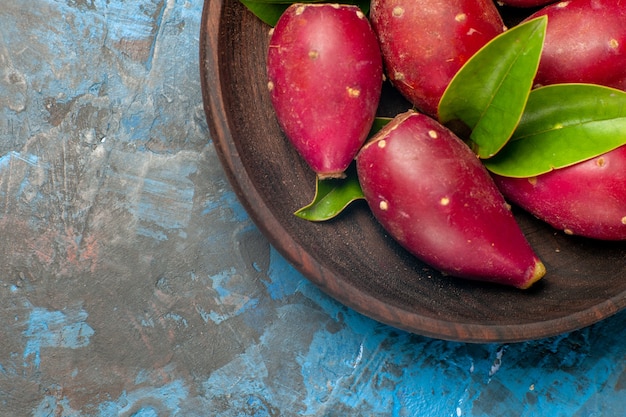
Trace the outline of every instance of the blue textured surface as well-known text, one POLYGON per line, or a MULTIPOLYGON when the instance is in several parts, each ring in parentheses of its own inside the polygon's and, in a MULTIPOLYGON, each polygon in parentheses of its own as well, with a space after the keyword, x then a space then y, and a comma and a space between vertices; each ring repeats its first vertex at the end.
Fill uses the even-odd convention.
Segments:
POLYGON ((202 107, 198 66, 198 43, 202 0, 4 0, 0 9, 0 393, 0 417, 297 416, 626 416, 626 312, 585 329, 553 338, 517 344, 469 344, 440 341, 402 332, 371 320, 328 298, 286 263, 253 225, 227 182, 209 137, 202 107))

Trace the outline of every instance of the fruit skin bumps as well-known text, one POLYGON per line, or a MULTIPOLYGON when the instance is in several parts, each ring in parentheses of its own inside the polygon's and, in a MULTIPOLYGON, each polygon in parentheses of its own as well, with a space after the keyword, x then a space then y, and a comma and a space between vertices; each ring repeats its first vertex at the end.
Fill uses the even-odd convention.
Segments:
POLYGON ((504 199, 485 168, 471 150, 449 130, 427 116, 411 110, 397 116, 369 141, 357 155, 357 173, 366 199, 375 217, 392 237, 412 254, 444 273, 457 277, 498 283, 525 289, 545 275, 545 267, 535 254, 521 231, 504 199))
POLYGON ((516 178, 493 175, 495 182, 508 201, 521 207, 552 226, 569 234, 604 240, 626 240, 626 144, 600 156, 568 167, 562 168, 531 178, 516 178))
POLYGON ((505 30, 505 26, 493 0, 372 0, 370 14, 372 25, 378 37, 388 79, 408 100, 422 112, 436 117, 438 103, 446 88, 456 73, 471 56, 493 38, 505 30))
POLYGON ((345 171, 364 142, 373 123, 380 98, 383 80, 382 59, 377 39, 368 20, 358 7, 351 5, 325 4, 296 4, 291 5, 283 14, 272 31, 267 57, 268 86, 272 103, 280 126, 297 151, 321 179, 343 177, 345 171))

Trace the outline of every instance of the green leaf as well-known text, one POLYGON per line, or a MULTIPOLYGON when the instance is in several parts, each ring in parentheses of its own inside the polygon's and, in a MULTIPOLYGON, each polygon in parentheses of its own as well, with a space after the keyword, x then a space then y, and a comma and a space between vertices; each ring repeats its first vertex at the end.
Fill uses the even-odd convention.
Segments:
POLYGON ((500 175, 515 177, 530 177, 568 166, 597 156, 626 144, 626 92, 619 90, 592 84, 556 84, 535 89, 531 92, 523 115, 518 127, 508 144, 494 157, 483 162, 489 170, 500 175))
POLYGON ((266 24, 272 27, 274 27, 276 23, 282 14, 289 6, 289 4, 274 4, 262 2, 251 0, 240 0, 248 9, 250 11, 266 24))
POLYGON ((353 201, 365 198, 359 183, 358 178, 354 164, 346 171, 346 178, 342 179, 327 179, 321 180, 317 177, 316 188, 316 193, 312 202, 308 205, 298 210, 294 214, 303 219, 311 221, 323 221, 331 219, 335 217, 340 213, 353 201))
POLYGON ((392 118, 388 117, 376 117, 373 123, 368 136, 370 138, 380 131, 382 128, 392 120, 392 118))
MULTIPOLYGON (((346 171, 346 178, 342 179, 326 179, 324 180, 316 179, 316 192, 312 202, 306 206, 296 211, 294 214, 303 219, 311 221, 323 221, 332 219, 342 212, 350 203, 359 199, 365 199, 359 182, 355 162, 346 171)), ((376 117, 373 123, 368 136, 370 138, 383 128, 392 119, 388 117, 376 117)))
POLYGON ((489 158, 498 152, 510 138, 522 115, 538 66, 546 31, 547 18, 543 16, 516 26, 493 39, 470 58, 454 77, 441 98, 439 105, 439 120, 443 125, 460 120, 471 130, 469 141, 472 148, 480 158, 489 158))
MULTIPOLYGON (((297 1, 291 0, 240 0, 251 12, 268 25, 274 27, 282 14, 290 5, 297 1)), ((347 0, 342 4, 356 4, 366 14, 369 12, 370 0, 347 0)), ((327 0, 299 0, 298 3, 321 3, 327 0)))

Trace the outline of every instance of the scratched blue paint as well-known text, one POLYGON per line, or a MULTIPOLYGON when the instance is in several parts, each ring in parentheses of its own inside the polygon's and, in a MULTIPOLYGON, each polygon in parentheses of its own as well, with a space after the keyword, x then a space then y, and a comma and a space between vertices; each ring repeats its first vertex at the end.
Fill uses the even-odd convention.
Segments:
MULTIPOLYGON (((37 166, 39 158, 35 155, 31 154, 24 154, 14 151, 10 151, 0 157, 0 175, 5 176, 11 175, 11 170, 16 168, 14 166, 25 164, 25 166, 19 168, 26 168, 27 170, 31 167, 37 166)), ((18 186, 17 191, 13 191, 15 194, 15 198, 19 199, 23 198, 23 192, 30 186, 30 179, 28 175, 24 175, 22 180, 18 186)), ((0 191, 0 195, 4 195, 4 190, 0 191)))
POLYGON ((178 416, 189 394, 189 389, 182 380, 175 380, 160 387, 139 387, 132 391, 125 391, 116 401, 107 401, 100 404, 98 417, 111 417, 128 416, 145 417, 153 415, 159 416, 178 416))
POLYGON ((311 285, 309 281, 304 278, 299 272, 278 253, 274 247, 270 247, 270 266, 268 272, 268 279, 262 281, 266 286, 269 295, 272 300, 280 300, 297 292, 299 287, 311 285))
MULTIPOLYGON (((98 412, 97 417, 116 417, 125 416, 146 417, 154 415, 159 417, 164 416, 175 416, 179 414, 189 394, 189 390, 181 380, 176 380, 160 387, 140 387, 132 391, 124 391, 120 397, 113 401, 105 401, 97 405, 98 412)), ((60 398, 54 395, 46 395, 33 412, 32 417, 49 417, 56 416, 55 410, 63 410, 62 417, 85 417, 84 413, 72 408, 68 398, 64 396, 60 398)))
POLYGON ((33 307, 28 318, 27 329, 22 333, 27 341, 24 351, 23 356, 25 366, 32 362, 36 368, 39 368, 41 363, 41 353, 42 349, 50 347, 76 349, 87 346, 94 331, 86 321, 88 316, 87 312, 83 310, 63 312, 64 311, 51 311, 41 308, 33 307))
POLYGON ((194 190, 193 186, 190 182, 182 180, 177 181, 179 184, 172 184, 165 179, 156 179, 144 178, 143 184, 137 209, 136 214, 140 219, 157 224, 164 229, 180 229, 185 227, 188 223, 193 203, 194 190), (180 217, 171 215, 172 211, 181 214, 180 217))
POLYGON ((33 411, 32 417, 56 417, 53 413, 58 409, 63 410, 63 417, 82 417, 79 411, 73 409, 67 397, 59 398, 53 395, 46 395, 39 404, 33 411))
POLYGON ((163 316, 166 320, 167 319, 173 320, 176 323, 181 325, 185 327, 188 327, 188 321, 182 316, 178 314, 170 312, 171 313, 167 313, 163 316))
POLYGON ((10 151, 4 155, 0 156, 0 169, 6 169, 10 168, 11 162, 17 160, 23 162, 32 166, 38 166, 39 156, 32 154, 23 154, 19 152, 14 151, 10 151))
MULTIPOLYGON (((155 29, 155 31, 162 27, 162 22, 165 11, 168 2, 163 1, 160 7, 156 12, 156 16, 155 16, 153 25, 155 29)), ((152 68, 152 64, 154 56, 156 45, 157 40, 157 36, 151 36, 152 41, 150 45, 149 50, 148 57, 145 63, 146 68, 149 72, 152 68)))
POLYGON ((273 405, 274 399, 271 390, 265 383, 268 372, 259 346, 252 346, 247 349, 246 353, 238 356, 231 362, 214 372, 210 376, 202 385, 203 390, 202 394, 208 401, 208 407, 221 417, 237 417, 243 414, 241 410, 247 410, 253 415, 264 417, 270 415, 268 407, 273 405), (260 398, 264 400, 254 404, 254 408, 248 407, 255 398, 260 398), (228 398, 226 406, 219 407, 219 402, 228 398), (246 373, 242 375, 241 369, 246 369, 246 373))
POLYGON ((249 216, 233 191, 229 190, 224 190, 219 196, 219 198, 215 200, 206 200, 204 204, 203 215, 208 215, 217 211, 220 215, 221 220, 232 222, 246 222, 250 220, 249 216))
POLYGON ((119 165, 121 172, 111 172, 112 191, 120 194, 122 201, 127 200, 122 204, 137 220, 137 234, 148 237, 158 241, 166 241, 171 233, 184 238, 193 211, 195 188, 189 177, 197 171, 197 161, 188 160, 181 156, 166 156, 156 155, 139 161, 133 156, 125 156, 113 159, 115 166, 119 165), (178 170, 172 170, 173 163, 178 166, 178 170))
POLYGON ((121 119, 121 125, 124 130, 125 136, 130 137, 131 140, 144 139, 146 138, 146 128, 144 123, 145 115, 139 113, 135 114, 130 114, 126 116, 121 119))
MULTIPOLYGON (((29 12, 33 14, 32 19, 46 23, 44 25, 31 28, 34 35, 41 39, 46 39, 45 45, 51 49, 53 60, 42 59, 34 60, 32 55, 26 54, 22 57, 15 56, 15 64, 25 69, 31 79, 35 79, 42 83, 36 86, 41 88, 40 92, 45 96, 56 97, 63 92, 66 101, 85 92, 92 83, 89 79, 78 77, 54 77, 64 69, 74 68, 74 71, 79 71, 77 55, 90 53, 95 56, 100 45, 83 41, 83 34, 88 30, 92 32, 90 37, 101 38, 105 32, 105 28, 97 24, 87 15, 74 15, 71 27, 65 18, 67 13, 67 6, 57 3, 40 8, 29 8, 29 12), (68 33, 75 33, 75 36, 67 36, 68 33), (68 85, 69 81, 73 85, 68 85)), ((11 21, 3 21, 3 30, 23 32, 21 28, 14 26, 11 21)))
POLYGON ((150 1, 144 2, 127 2, 123 0, 101 0, 95 3, 97 9, 107 12, 107 25, 111 31, 108 35, 112 42, 118 42, 124 40, 140 40, 153 36, 154 26, 154 18, 152 17, 155 13, 161 16, 163 8, 167 2, 150 1))
POLYGON ((237 275, 233 267, 228 270, 223 271, 210 277, 212 284, 212 289, 217 293, 216 305, 220 306, 219 311, 213 310, 207 312, 202 309, 199 312, 203 318, 211 319, 215 324, 219 324, 232 317, 238 316, 255 307, 258 303, 258 299, 248 296, 246 292, 246 288, 241 281, 241 277, 237 275))

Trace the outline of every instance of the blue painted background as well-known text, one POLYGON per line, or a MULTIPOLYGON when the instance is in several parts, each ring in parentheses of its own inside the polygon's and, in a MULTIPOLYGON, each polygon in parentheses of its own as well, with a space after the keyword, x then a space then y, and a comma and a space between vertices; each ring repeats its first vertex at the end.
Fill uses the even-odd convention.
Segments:
POLYGON ((0 415, 10 417, 297 416, 626 416, 626 312, 585 329, 553 338, 517 344, 470 344, 447 342, 409 334, 372 321, 328 298, 301 276, 268 244, 239 204, 222 171, 208 133, 202 106, 198 66, 198 45, 202 0, 4 0, 0 9, 0 369, 0 415))

